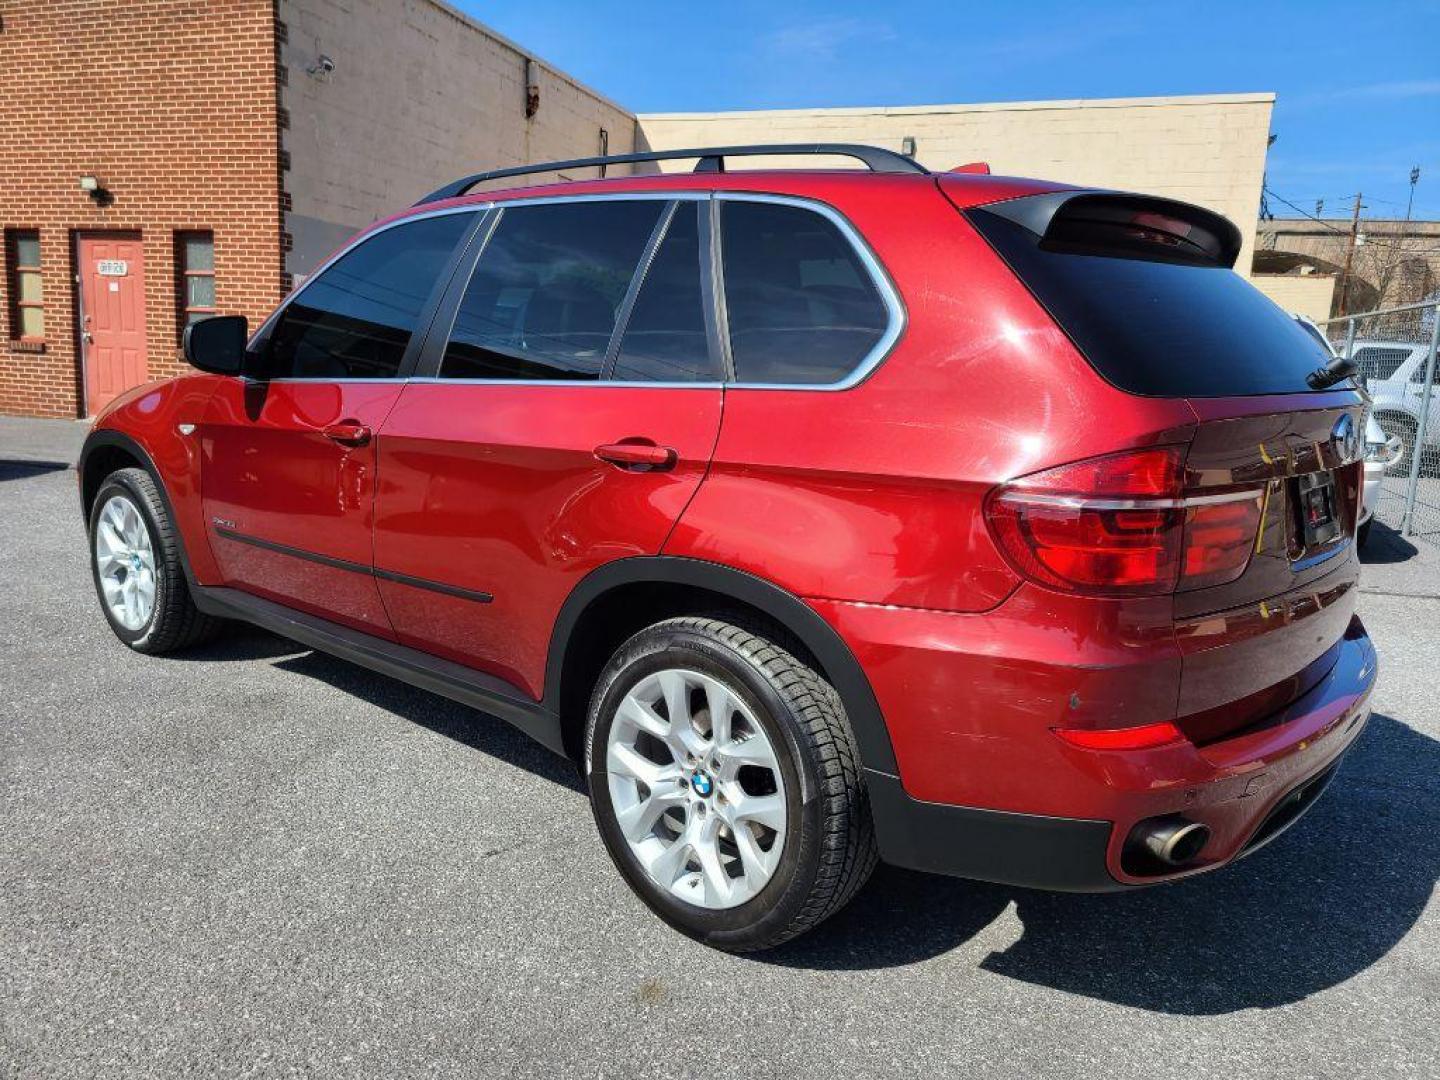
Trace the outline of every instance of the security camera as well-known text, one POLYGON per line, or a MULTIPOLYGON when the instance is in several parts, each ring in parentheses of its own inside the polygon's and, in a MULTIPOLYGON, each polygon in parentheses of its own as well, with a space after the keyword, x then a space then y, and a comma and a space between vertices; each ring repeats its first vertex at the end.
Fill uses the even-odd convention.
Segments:
POLYGON ((335 64, 332 58, 325 54, 320 54, 316 59, 314 64, 307 68, 307 73, 313 76, 322 74, 327 76, 335 70, 335 64))

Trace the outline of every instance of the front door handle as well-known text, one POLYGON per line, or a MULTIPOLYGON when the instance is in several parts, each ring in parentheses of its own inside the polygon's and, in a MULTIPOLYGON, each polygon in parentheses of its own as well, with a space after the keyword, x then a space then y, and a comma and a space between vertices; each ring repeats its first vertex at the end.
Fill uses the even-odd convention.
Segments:
POLYGON ((330 425, 322 429, 322 434, 328 439, 341 445, 351 447, 362 447, 368 444, 372 437, 372 430, 368 427, 355 421, 346 421, 330 425))
POLYGON ((648 440, 636 439, 598 445, 593 452, 598 459, 631 471, 662 471, 672 469, 678 461, 678 452, 670 447, 660 446, 648 440))

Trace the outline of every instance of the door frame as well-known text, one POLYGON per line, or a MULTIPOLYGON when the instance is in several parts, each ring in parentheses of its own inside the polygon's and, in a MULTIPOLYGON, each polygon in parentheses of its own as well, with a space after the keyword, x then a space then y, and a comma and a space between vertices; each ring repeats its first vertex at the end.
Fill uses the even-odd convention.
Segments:
MULTIPOLYGON (((84 339, 86 309, 85 270, 81 255, 82 241, 87 238, 112 236, 119 237, 133 237, 140 245, 143 266, 144 256, 144 232, 138 228, 85 228, 71 229, 71 253, 75 291, 75 319, 73 329, 73 345, 75 349, 78 397, 82 418, 92 417, 88 379, 89 373, 89 358, 84 339)), ((143 285, 141 292, 142 318, 147 355, 149 344, 149 325, 143 285)))

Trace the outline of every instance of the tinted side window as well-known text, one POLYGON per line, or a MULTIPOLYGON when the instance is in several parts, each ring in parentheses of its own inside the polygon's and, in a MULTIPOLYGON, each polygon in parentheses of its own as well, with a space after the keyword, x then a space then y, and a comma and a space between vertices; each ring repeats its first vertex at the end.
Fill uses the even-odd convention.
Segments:
POLYGON ((700 270, 700 245, 698 214, 707 206, 704 202, 680 202, 647 272, 628 321, 615 364, 614 379, 622 380, 674 381, 721 380, 722 374, 711 361, 705 327, 700 270))
POLYGON ((395 377, 429 295, 460 237, 475 220, 470 212, 429 217, 391 227, 362 242, 312 280, 282 313, 271 334, 264 365, 269 378, 294 377, 342 379, 395 377))
POLYGON ((443 378, 524 379, 593 379, 599 376, 618 313, 642 253, 665 203, 646 200, 606 200, 506 208, 478 263, 459 307, 441 369, 443 378))
POLYGON ((724 201, 721 212, 725 294, 736 380, 743 382, 811 384, 833 383, 847 377, 883 337, 889 315, 877 290, 855 250, 831 221, 819 213, 789 205, 742 201, 724 201))

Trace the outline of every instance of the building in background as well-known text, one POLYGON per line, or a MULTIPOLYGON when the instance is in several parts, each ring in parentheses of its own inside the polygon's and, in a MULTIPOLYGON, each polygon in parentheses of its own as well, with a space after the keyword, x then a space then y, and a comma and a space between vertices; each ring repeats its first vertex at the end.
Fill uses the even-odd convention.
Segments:
POLYGON ((655 150, 691 146, 794 142, 858 142, 905 150, 930 169, 942 172, 964 163, 985 161, 995 173, 1053 179, 1081 185, 1145 192, 1193 202, 1219 212, 1240 225, 1248 236, 1236 266, 1248 270, 1252 243, 1248 226, 1258 215, 1274 93, 957 105, 658 114, 639 115, 643 141, 655 150))
POLYGON ((1254 261, 1255 280, 1279 280, 1275 275, 1284 275, 1293 288, 1308 288, 1315 294, 1314 305, 1324 300, 1322 318, 1343 313, 1353 313, 1400 306, 1435 298, 1440 289, 1440 222, 1372 219, 1361 220, 1352 248, 1350 222, 1307 218, 1276 218, 1260 222, 1254 261), (1351 270, 1348 284, 1344 275, 1348 252, 1351 270), (1308 286, 1294 284, 1305 280, 1308 286))
POLYGON ((185 323, 216 312, 245 314, 256 325, 299 278, 355 230, 418 199, 444 181, 484 167, 632 150, 634 115, 436 0, 356 0, 342 5, 325 0, 6 0, 0 21, 0 136, 8 155, 0 176, 0 225, 4 231, 4 274, 0 281, 0 412, 67 417, 91 415, 126 388, 184 370, 179 344, 185 323))
POLYGON ((754 142, 860 141, 907 152, 934 170, 984 160, 994 171, 1173 196, 1213 208, 1240 224, 1248 239, 1236 269, 1249 272, 1274 94, 1254 94, 976 105, 636 115, 437 0, 130 0, 5 0, 0 28, 0 134, 10 152, 0 182, 5 271, 0 280, 0 412, 72 417, 92 414, 125 388, 184 369, 178 346, 185 324, 215 312, 245 314, 255 323, 347 236, 458 176, 488 168, 641 149, 754 142))

